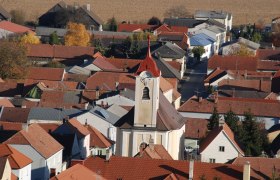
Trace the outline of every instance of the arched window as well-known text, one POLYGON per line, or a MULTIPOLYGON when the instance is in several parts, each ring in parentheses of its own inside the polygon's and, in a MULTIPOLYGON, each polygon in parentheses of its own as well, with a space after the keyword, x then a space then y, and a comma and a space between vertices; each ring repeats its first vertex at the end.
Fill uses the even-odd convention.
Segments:
POLYGON ((143 94, 142 99, 145 100, 149 100, 150 99, 149 92, 149 91, 148 87, 145 87, 143 90, 143 94))

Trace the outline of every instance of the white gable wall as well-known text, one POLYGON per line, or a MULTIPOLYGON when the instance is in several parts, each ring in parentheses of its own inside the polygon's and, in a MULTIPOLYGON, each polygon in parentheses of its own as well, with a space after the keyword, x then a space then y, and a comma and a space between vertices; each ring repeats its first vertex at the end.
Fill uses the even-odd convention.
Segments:
POLYGON ((28 165, 20 169, 12 169, 12 173, 16 175, 19 179, 20 180, 31 180, 31 164, 28 165))
POLYGON ((210 162, 210 158, 215 160, 216 163, 225 163, 234 158, 238 157, 238 153, 239 154, 237 150, 231 142, 227 137, 223 131, 216 136, 216 137, 207 147, 201 154, 201 161, 204 162, 210 162), (224 146, 224 152, 220 152, 219 150, 219 146, 224 146))
POLYGON ((49 174, 50 172, 51 167, 52 169, 56 169, 56 174, 61 172, 62 170, 62 152, 63 150, 62 149, 47 159, 47 164, 49 174))

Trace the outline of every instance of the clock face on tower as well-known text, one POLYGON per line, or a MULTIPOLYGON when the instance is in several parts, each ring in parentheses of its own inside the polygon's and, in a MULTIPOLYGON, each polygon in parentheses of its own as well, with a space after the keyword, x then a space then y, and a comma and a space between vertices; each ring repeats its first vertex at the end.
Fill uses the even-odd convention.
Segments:
POLYGON ((147 78, 153 77, 152 76, 149 72, 145 71, 144 71, 138 76, 140 76, 140 80, 146 87, 147 82, 147 78))

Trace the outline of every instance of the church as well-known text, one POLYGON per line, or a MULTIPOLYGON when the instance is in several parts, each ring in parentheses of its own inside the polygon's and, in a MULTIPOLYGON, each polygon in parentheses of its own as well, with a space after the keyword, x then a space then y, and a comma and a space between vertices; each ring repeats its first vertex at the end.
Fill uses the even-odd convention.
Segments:
POLYGON ((126 115, 122 117, 118 123, 117 142, 117 150, 115 154, 128 157, 133 157, 139 152, 140 146, 152 144, 162 144, 174 160, 183 159, 185 123, 184 119, 166 98, 161 91, 159 86, 161 73, 150 53, 150 40, 148 40, 148 50, 146 58, 141 63, 135 75, 136 80, 135 91, 135 105, 126 115))

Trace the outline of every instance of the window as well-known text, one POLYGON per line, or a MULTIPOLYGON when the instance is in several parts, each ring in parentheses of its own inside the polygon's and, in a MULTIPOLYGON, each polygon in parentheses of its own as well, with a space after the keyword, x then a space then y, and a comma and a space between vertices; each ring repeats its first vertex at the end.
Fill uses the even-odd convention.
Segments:
POLYGON ((211 158, 209 160, 210 163, 215 163, 215 159, 211 158))
POLYGON ((149 100, 150 99, 149 92, 149 91, 148 87, 145 87, 143 90, 143 94, 142 99, 145 100, 149 100))
POLYGON ((98 150, 98 155, 102 155, 102 150, 98 150))
POLYGON ((225 151, 225 147, 223 146, 219 146, 219 150, 220 152, 224 152, 225 151))

